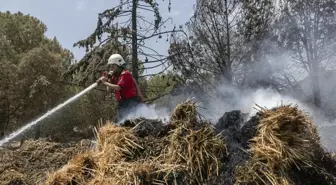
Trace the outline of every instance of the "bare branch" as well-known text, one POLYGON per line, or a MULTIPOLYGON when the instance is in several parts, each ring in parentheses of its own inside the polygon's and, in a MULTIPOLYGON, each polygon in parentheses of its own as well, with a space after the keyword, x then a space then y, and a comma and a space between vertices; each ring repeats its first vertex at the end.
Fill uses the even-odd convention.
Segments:
POLYGON ((154 101, 163 97, 164 96, 171 94, 171 92, 167 92, 169 93, 165 93, 158 96, 154 98, 147 100, 143 101, 147 103, 152 103, 154 101))
POLYGON ((154 11, 153 9, 149 9, 145 7, 141 6, 138 6, 139 9, 144 10, 151 12, 155 12, 154 11))
POLYGON ((150 35, 152 36, 143 37, 140 39, 138 40, 144 40, 149 39, 156 36, 163 34, 169 33, 184 32, 183 30, 174 30, 172 31, 167 31, 154 34, 150 35))
POLYGON ((152 69, 156 68, 165 64, 166 62, 167 64, 167 59, 166 61, 160 64, 154 66, 148 67, 143 68, 146 70, 151 69, 152 69))
POLYGON ((161 71, 157 73, 144 75, 143 75, 139 77, 144 77, 158 75, 163 73, 168 70, 168 68, 172 65, 170 64, 161 71))

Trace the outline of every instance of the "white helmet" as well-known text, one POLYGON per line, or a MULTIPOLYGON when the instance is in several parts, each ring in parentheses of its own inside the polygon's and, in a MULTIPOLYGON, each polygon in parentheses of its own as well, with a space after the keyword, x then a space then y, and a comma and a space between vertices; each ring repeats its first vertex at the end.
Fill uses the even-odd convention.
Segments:
POLYGON ((110 56, 108 60, 108 65, 115 64, 119 66, 122 66, 126 64, 126 63, 123 58, 120 54, 114 54, 110 56))

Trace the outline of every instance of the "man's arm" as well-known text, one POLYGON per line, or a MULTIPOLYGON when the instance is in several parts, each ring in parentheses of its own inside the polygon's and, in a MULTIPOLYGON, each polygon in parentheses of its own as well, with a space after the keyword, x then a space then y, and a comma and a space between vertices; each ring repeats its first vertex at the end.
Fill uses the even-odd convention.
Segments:
POLYGON ((120 91, 121 89, 122 88, 118 85, 115 85, 105 81, 106 82, 101 83, 105 85, 106 85, 108 91, 110 92, 114 90, 116 91, 120 91))
POLYGON ((121 87, 118 85, 116 85, 112 84, 107 81, 106 77, 102 77, 96 81, 99 83, 101 83, 107 87, 107 90, 108 92, 119 91, 121 90, 121 87))

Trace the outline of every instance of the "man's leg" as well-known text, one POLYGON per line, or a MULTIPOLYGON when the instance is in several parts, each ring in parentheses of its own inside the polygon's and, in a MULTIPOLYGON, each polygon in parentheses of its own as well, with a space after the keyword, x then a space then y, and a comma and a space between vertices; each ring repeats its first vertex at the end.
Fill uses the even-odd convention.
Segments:
POLYGON ((127 111, 129 103, 129 101, 127 100, 122 101, 124 102, 119 103, 118 107, 117 120, 116 122, 118 123, 123 120, 126 115, 128 110, 127 111))
POLYGON ((116 123, 119 123, 121 120, 122 122, 122 120, 124 116, 124 110, 126 110, 122 107, 119 107, 117 113, 116 119, 116 123))
POLYGON ((118 109, 117 123, 118 122, 119 122, 123 119, 125 119, 125 115, 126 116, 136 110, 140 104, 137 100, 133 99, 127 99, 129 100, 124 100, 123 102, 119 104, 118 109))

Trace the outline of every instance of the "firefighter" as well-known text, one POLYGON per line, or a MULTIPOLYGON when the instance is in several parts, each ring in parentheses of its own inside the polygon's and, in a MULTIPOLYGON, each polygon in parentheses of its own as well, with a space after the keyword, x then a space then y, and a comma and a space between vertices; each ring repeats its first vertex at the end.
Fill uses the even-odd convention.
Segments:
POLYGON ((114 93, 116 98, 118 101, 118 112, 117 121, 120 121, 125 116, 132 111, 143 102, 143 97, 140 89, 138 85, 134 79, 132 75, 126 68, 126 62, 120 54, 114 54, 109 57, 108 61, 109 75, 105 75, 96 81, 106 86, 108 92, 114 93))

